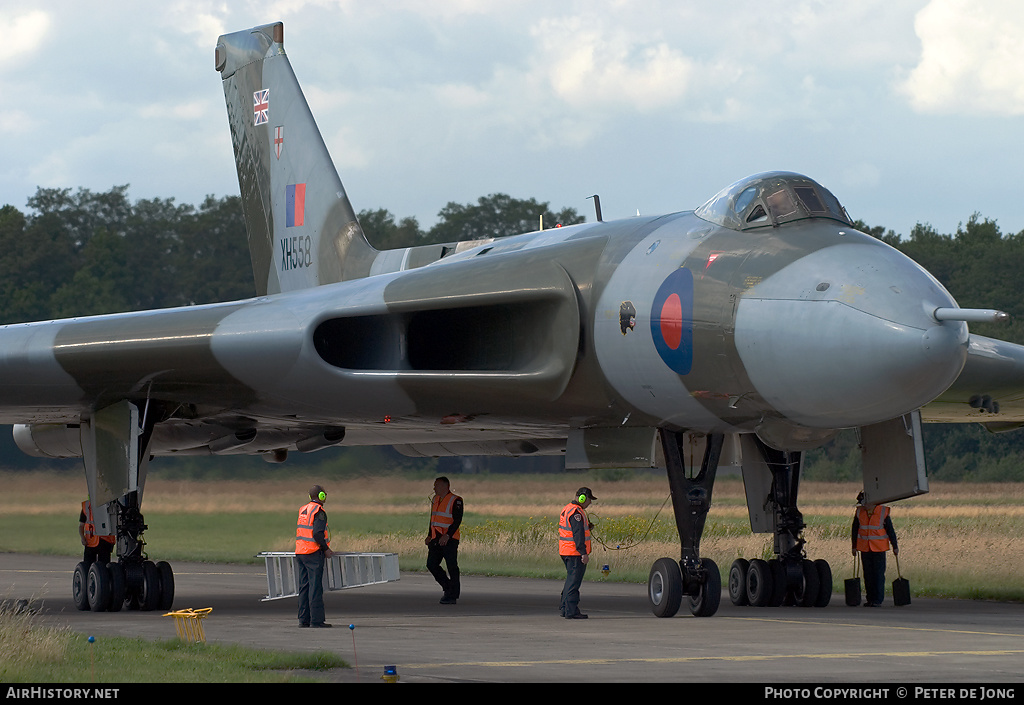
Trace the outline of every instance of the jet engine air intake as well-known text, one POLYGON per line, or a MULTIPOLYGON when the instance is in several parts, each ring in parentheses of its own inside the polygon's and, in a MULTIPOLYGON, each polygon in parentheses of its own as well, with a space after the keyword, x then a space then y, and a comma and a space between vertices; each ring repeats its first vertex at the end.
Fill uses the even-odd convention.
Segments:
POLYGON ((393 374, 404 388, 430 402, 434 413, 449 414, 453 400, 463 404, 500 397, 510 402, 529 404, 554 400, 565 390, 576 364, 581 338, 580 308, 575 285, 564 268, 555 259, 530 251, 422 268, 391 282, 383 292, 383 304, 352 315, 337 315, 324 319, 312 330, 312 343, 320 358, 344 375, 393 374), (507 274, 518 265, 514 278, 507 274))
POLYGON ((314 334, 314 345, 323 360, 337 367, 355 370, 386 370, 475 372, 521 371, 531 368, 545 351, 544 334, 557 315, 557 302, 541 301, 501 304, 489 306, 428 310, 409 313, 362 316, 329 319, 318 326, 314 334))

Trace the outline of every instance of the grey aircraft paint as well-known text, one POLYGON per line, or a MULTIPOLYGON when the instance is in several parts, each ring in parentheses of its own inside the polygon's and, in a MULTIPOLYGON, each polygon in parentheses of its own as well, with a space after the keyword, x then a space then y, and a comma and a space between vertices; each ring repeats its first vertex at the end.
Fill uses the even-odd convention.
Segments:
POLYGON ((153 415, 151 454, 224 453, 275 454, 335 445, 396 445, 409 454, 561 454, 574 430, 609 440, 602 462, 633 463, 634 431, 659 428, 707 433, 755 433, 771 447, 791 451, 822 443, 838 429, 883 422, 920 408, 926 421, 985 421, 1004 429, 1024 423, 1024 347, 968 334, 964 321, 935 319, 934 311, 957 303, 927 272, 894 249, 854 229, 835 196, 809 178, 784 172, 756 175, 727 187, 695 211, 545 230, 507 238, 378 252, 367 243, 283 49, 283 25, 272 24, 220 37, 214 62, 223 81, 258 297, 239 302, 0 327, 0 422, 19 424, 18 445, 35 455, 79 455, 78 427, 98 410, 127 399, 153 415))

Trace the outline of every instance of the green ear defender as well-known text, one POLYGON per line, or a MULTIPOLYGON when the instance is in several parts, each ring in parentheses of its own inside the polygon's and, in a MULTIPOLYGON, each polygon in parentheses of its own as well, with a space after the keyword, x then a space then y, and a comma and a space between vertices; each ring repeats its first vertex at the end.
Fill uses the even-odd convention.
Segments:
POLYGON ((318 495, 319 499, 321 502, 325 500, 327 495, 324 491, 320 491, 318 495))
POLYGON ((580 494, 578 497, 578 502, 581 504, 585 502, 587 498, 587 494, 580 494))

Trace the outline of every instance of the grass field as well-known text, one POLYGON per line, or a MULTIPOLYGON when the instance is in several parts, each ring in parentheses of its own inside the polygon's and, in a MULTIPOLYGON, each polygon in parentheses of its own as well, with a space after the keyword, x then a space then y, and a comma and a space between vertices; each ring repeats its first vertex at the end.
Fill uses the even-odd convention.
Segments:
POLYGON ((0 683, 96 683, 97 673, 101 683, 108 682, 109 674, 117 673, 116 683, 200 682, 205 683, 274 683, 312 682, 316 679, 304 674, 349 667, 344 660, 331 652, 288 653, 254 649, 235 645, 197 644, 177 640, 149 641, 137 638, 103 637, 103 648, 94 648, 85 635, 73 633, 69 629, 40 626, 31 614, 15 613, 0 606, 0 683))
MULTIPOLYGON (((147 483, 144 507, 148 555, 159 561, 253 562, 261 550, 293 550, 295 516, 311 483, 320 482, 327 487, 332 546, 337 550, 398 552, 402 571, 423 570, 431 478, 375 477, 330 481, 298 476, 256 482, 167 480, 152 472, 147 483)), ((595 555, 586 579, 645 582, 652 562, 663 556, 679 557, 679 545, 665 479, 658 474, 639 473, 629 479, 607 480, 597 473, 537 476, 454 476, 451 489, 466 500, 459 561, 465 573, 564 578, 564 569, 556 554, 556 516, 578 486, 589 485, 599 499, 589 511, 595 526, 595 555), (606 577, 599 568, 606 563, 611 569, 606 577)), ((901 549, 900 568, 916 595, 1024 601, 1024 573, 1019 564, 1024 551, 1024 484, 934 484, 929 494, 893 504, 892 511, 901 549)), ((77 522, 85 482, 80 474, 0 473, 0 551, 80 556, 77 522)), ((849 534, 857 486, 853 484, 803 483, 800 504, 805 518, 808 557, 830 560, 836 591, 853 571, 849 534)), ((701 549, 726 574, 733 559, 771 555, 771 536, 750 534, 742 483, 737 476, 718 480, 701 549)), ((896 566, 890 555, 888 583, 896 576, 896 566)))

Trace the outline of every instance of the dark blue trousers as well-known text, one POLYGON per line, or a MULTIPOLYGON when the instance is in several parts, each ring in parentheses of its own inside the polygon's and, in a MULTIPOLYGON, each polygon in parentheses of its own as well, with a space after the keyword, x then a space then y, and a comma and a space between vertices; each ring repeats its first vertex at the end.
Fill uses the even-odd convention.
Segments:
POLYGON ((571 617, 579 612, 580 589, 587 565, 583 563, 581 556, 561 556, 566 567, 567 575, 561 597, 560 612, 563 617, 571 617))
POLYGON ((428 546, 427 569, 442 588, 445 597, 453 599, 459 599, 461 593, 460 572, 458 564, 458 539, 449 539, 445 546, 440 546, 439 539, 435 539, 428 546), (441 566, 442 558, 447 568, 447 573, 441 566))
POLYGON ((861 552, 865 585, 866 601, 873 604, 880 604, 884 601, 885 588, 886 552, 861 552))
POLYGON ((298 574, 298 620, 300 624, 304 625, 325 623, 325 611, 323 599, 323 579, 325 567, 325 558, 322 550, 311 554, 296 554, 299 569, 298 574))

